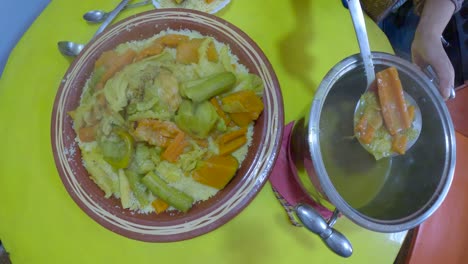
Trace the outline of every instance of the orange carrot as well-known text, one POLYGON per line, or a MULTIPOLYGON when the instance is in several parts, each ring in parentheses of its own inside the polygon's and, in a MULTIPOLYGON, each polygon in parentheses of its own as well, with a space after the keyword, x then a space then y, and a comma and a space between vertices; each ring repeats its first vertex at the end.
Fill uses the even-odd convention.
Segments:
POLYGON ((233 152, 246 144, 247 140, 246 135, 239 137, 224 144, 219 145, 219 155, 224 155, 229 154, 233 152))
POLYGON ((210 99, 210 103, 214 106, 216 111, 220 117, 224 120, 224 121, 227 126, 230 122, 230 119, 228 115, 222 109, 219 103, 217 98, 215 97, 214 97, 210 99))
POLYGON ((156 198, 151 204, 152 206, 155 210, 157 214, 163 212, 169 208, 169 204, 167 203, 163 200, 159 198, 156 198))
POLYGON ((373 126, 371 126, 366 114, 363 114, 358 123, 356 126, 356 133, 362 143, 367 144, 371 143, 372 140, 374 136, 375 130, 373 126))
POLYGON ((412 105, 410 105, 407 107, 408 111, 409 119, 411 123, 414 121, 415 115, 415 107, 412 105))
POLYGON ((213 0, 205 0, 205 3, 210 4, 215 1, 213 0))
POLYGON ((393 137, 392 146, 392 150, 397 153, 400 154, 405 154, 407 142, 408 142, 408 139, 406 135, 403 135, 398 133, 394 136, 393 137))
POLYGON ((394 135, 399 132, 410 127, 411 123, 408 113, 407 107, 401 83, 396 68, 390 67, 376 74, 378 90, 378 95, 385 125, 390 134, 394 135))
POLYGON ((247 127, 243 127, 239 129, 234 131, 228 132, 220 136, 217 140, 219 151, 219 155, 224 155, 229 154, 233 152, 243 146, 247 141, 246 135, 247 131, 247 127))
POLYGON ((192 175, 192 178, 198 182, 215 188, 220 189, 224 188, 234 176, 239 164, 238 163, 237 159, 230 155, 224 156, 213 156, 202 162, 202 165, 197 168, 192 175))
POLYGON ((247 127, 243 127, 239 129, 234 131, 228 132, 222 135, 217 139, 219 145, 220 144, 224 144, 237 138, 243 136, 245 136, 247 132, 247 127))
POLYGON ((179 156, 183 153, 185 148, 188 144, 188 143, 185 139, 185 135, 183 132, 179 132, 177 136, 175 138, 168 146, 163 153, 162 152, 161 158, 168 161, 172 163, 176 162, 179 156))

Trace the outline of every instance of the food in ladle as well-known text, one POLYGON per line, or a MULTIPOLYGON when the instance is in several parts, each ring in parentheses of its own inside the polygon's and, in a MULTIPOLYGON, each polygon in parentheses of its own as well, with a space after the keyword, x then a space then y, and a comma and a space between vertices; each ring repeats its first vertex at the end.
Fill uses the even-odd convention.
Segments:
POLYGON ((226 186, 232 180, 247 154, 253 135, 253 126, 263 110, 263 82, 258 75, 249 73, 246 67, 240 64, 227 45, 197 32, 167 30, 147 40, 124 43, 109 51, 104 52, 96 61, 93 73, 84 88, 79 106, 74 111, 70 112, 84 164, 92 179, 103 191, 106 198, 113 196, 120 199, 122 207, 144 213, 153 212, 160 213, 167 210, 189 211, 194 203, 208 199, 226 186))
POLYGON ((412 125, 414 118, 414 106, 408 104, 405 99, 402 85, 398 75, 397 68, 390 67, 377 73, 376 74, 377 91, 368 91, 362 95, 355 120, 355 135, 364 146, 377 160, 381 158, 390 156, 395 153, 400 154, 405 154, 406 150, 407 142, 415 138, 417 132, 412 125))

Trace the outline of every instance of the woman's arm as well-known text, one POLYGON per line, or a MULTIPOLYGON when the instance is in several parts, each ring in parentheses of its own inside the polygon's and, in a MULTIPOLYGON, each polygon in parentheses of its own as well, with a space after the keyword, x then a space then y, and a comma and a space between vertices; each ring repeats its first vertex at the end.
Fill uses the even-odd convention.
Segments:
POLYGON ((441 43, 441 36, 444 30, 451 18, 455 10, 458 10, 463 1, 439 0, 425 0, 419 23, 417 27, 411 49, 413 62, 423 68, 430 64, 437 74, 439 79, 439 88, 440 92, 444 98, 448 98, 451 90, 454 86, 454 81, 455 75, 453 67, 441 43))

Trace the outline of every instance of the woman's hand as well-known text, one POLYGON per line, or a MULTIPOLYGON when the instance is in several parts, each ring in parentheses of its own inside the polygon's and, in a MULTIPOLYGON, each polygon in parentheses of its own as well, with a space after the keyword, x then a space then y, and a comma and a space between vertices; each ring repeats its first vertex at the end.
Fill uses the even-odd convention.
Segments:
POLYGON ((430 65, 432 66, 439 80, 439 90, 443 98, 445 99, 449 98, 450 93, 454 86, 454 82, 455 76, 454 69, 442 45, 441 39, 441 35, 416 33, 411 48, 413 62, 423 69, 430 65))
POLYGON ((442 45, 441 38, 443 32, 454 12, 456 6, 449 0, 426 0, 424 3, 424 7, 416 30, 411 49, 413 62, 423 69, 430 64, 436 73, 439 80, 439 90, 444 99, 448 98, 454 86, 454 80, 455 76, 454 69, 442 45))

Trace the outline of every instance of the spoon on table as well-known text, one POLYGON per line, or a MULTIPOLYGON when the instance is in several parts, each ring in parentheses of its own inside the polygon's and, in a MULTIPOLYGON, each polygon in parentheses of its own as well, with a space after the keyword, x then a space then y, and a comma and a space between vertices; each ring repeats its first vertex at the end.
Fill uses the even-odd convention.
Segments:
MULTIPOLYGON (((82 44, 70 41, 59 41, 58 44, 58 48, 61 53, 66 56, 76 57, 82 50, 85 46, 85 44, 82 44)), ((106 19, 101 25, 93 36, 92 39, 98 35, 107 28, 107 26, 111 23, 124 7, 128 4, 129 0, 122 0, 116 8, 110 12, 110 13, 106 19)))
MULTIPOLYGON (((102 22, 109 16, 110 12, 108 12, 101 10, 92 10, 87 12, 83 15, 83 19, 91 23, 100 23, 102 22)), ((149 0, 144 0, 146 1, 143 1, 131 4, 127 4, 124 8, 125 9, 138 7, 143 6, 149 4, 149 0)))
MULTIPOLYGON (((356 33, 361 55, 364 65, 365 73, 367 80, 367 84, 365 92, 373 91, 372 85, 375 80, 375 73, 372 59, 372 55, 369 44, 362 9, 359 0, 348 0, 348 6, 356 33)), ((410 95, 403 91, 406 102, 414 107, 414 119, 412 123, 412 126, 416 133, 406 144, 406 150, 411 148, 417 140, 420 134, 422 125, 421 111, 415 100, 410 95)), ((359 101, 356 107, 354 116, 358 115, 361 103, 359 101)), ((360 141, 361 144, 366 150, 370 152, 368 146, 360 141)), ((391 153, 390 157, 398 155, 396 153, 391 153)))

